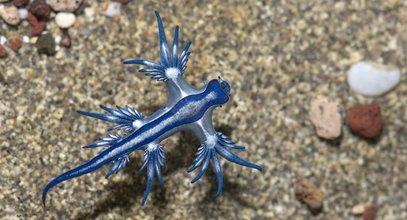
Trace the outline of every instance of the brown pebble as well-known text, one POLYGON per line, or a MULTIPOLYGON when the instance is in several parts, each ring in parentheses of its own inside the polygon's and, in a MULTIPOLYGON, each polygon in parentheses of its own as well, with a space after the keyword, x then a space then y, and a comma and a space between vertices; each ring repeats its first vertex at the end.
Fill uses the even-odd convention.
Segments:
POLYGON ((7 50, 0 44, 0 58, 6 57, 8 54, 7 50))
POLYGON ((61 46, 69 48, 71 45, 71 40, 69 36, 70 35, 63 35, 61 39, 60 44, 61 46))
POLYGON ((322 192, 315 184, 308 180, 306 179, 300 178, 296 180, 295 187, 295 195, 300 201, 305 203, 309 207, 312 212, 317 213, 321 211, 323 204, 323 197, 324 197, 322 192))
POLYGON ((34 0, 29 6, 29 11, 35 15, 37 17, 43 19, 45 19, 49 17, 51 12, 51 8, 49 6, 46 2, 45 0, 34 0))
POLYGON ((46 26, 46 22, 42 21, 40 22, 39 22, 32 26, 31 31, 31 35, 33 36, 37 36, 41 35, 41 33, 45 30, 46 26))
POLYGON ((114 0, 123 4, 127 4, 128 3, 133 0, 114 0))
POLYGON ((354 133, 363 137, 372 139, 377 137, 380 135, 383 125, 383 121, 379 104, 375 103, 365 104, 359 105, 351 109, 348 114, 347 121, 348 125, 354 133))
POLYGON ((23 42, 19 39, 14 39, 12 42, 10 47, 13 51, 18 52, 19 50, 22 46, 23 42))
POLYGON ((18 7, 25 7, 29 2, 29 0, 13 0, 13 4, 18 7))
POLYGON ((34 25, 38 23, 38 19, 30 12, 28 12, 27 19, 27 21, 30 23, 28 24, 34 25))
POLYGON ((374 220, 376 215, 376 206, 372 205, 368 207, 363 213, 363 215, 362 215, 364 220, 374 220))

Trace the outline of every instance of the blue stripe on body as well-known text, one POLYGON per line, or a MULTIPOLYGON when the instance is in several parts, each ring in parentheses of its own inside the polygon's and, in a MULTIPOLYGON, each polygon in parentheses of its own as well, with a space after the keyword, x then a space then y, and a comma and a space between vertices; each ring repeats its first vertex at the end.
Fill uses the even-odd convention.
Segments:
MULTIPOLYGON (((132 147, 121 154, 122 155, 138 149, 143 146, 154 141, 157 138, 162 135, 166 132, 179 126, 197 121, 202 118, 205 112, 212 106, 218 104, 222 104, 227 102, 229 97, 223 92, 219 85, 218 80, 213 80, 208 83, 207 89, 203 92, 199 94, 193 95, 188 96, 180 100, 175 106, 162 116, 138 129, 138 130, 121 141, 114 148, 118 148, 128 142, 147 131, 153 129, 164 121, 172 117, 182 109, 182 108, 190 103, 202 100, 207 95, 212 92, 216 92, 216 98, 213 100, 204 104, 205 105, 194 114, 187 117, 182 118, 182 120, 176 121, 160 130, 152 136, 151 136, 140 143, 132 147)), ((105 152, 108 153, 110 149, 105 152)), ((113 148, 110 150, 114 150, 113 148)))
POLYGON ((106 164, 111 162, 120 156, 127 154, 138 149, 147 144, 152 142, 157 138, 166 132, 177 127, 185 124, 192 123, 200 119, 209 108, 214 105, 226 103, 229 98, 222 90, 218 81, 219 80, 213 80, 209 82, 205 91, 199 94, 187 96, 179 101, 173 108, 163 115, 155 120, 143 126, 130 135, 84 164, 78 167, 64 173, 54 179, 45 186, 42 196, 43 203, 45 204, 46 194, 52 187, 66 180, 86 174, 96 170, 106 164), (157 131, 154 135, 150 136, 137 144, 125 150, 120 150, 123 145, 127 144, 145 132, 153 129, 176 114, 185 106, 193 102, 202 100, 212 92, 215 92, 216 98, 206 103, 199 109, 191 115, 181 115, 182 119, 174 122, 157 131), (115 150, 120 151, 112 155, 115 150))

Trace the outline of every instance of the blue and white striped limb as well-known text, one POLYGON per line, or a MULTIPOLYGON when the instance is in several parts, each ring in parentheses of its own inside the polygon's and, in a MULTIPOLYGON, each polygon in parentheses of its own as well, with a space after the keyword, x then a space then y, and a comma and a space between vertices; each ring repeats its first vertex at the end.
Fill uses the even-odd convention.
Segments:
POLYGON ((163 162, 166 158, 165 159, 164 151, 161 145, 156 143, 150 143, 145 150, 143 162, 142 166, 138 171, 138 173, 141 173, 146 167, 147 169, 147 185, 146 190, 144 194, 143 199, 141 204, 144 205, 146 201, 151 190, 155 175, 158 179, 161 186, 165 186, 164 185, 162 177, 161 170, 162 169, 166 168, 163 162))
POLYGON ((131 131, 138 128, 140 125, 140 120, 143 119, 143 114, 135 109, 128 106, 124 108, 120 107, 121 106, 116 106, 118 110, 113 109, 102 105, 100 105, 101 108, 110 113, 110 114, 95 113, 93 112, 77 111, 77 112, 83 115, 91 117, 118 124, 118 125, 112 127, 108 129, 108 131, 116 129, 119 130, 124 130, 131 131))

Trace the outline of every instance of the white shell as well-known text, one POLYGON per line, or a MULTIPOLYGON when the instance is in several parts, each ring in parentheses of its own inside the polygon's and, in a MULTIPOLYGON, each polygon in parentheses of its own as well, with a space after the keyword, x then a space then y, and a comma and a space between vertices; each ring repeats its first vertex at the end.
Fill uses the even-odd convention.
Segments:
POLYGON ((379 96, 384 94, 392 89, 399 83, 400 79, 400 72, 398 69, 392 68, 378 64, 368 63, 362 61, 355 64, 350 68, 347 79, 348 83, 352 90, 364 95, 369 96, 379 96))

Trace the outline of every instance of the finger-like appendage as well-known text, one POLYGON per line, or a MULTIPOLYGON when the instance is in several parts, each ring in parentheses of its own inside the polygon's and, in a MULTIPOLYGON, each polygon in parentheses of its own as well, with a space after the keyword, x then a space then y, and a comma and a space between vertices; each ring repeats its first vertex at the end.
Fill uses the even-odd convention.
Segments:
POLYGON ((142 205, 144 205, 151 189, 153 182, 154 176, 158 176, 157 177, 161 186, 164 186, 161 170, 164 166, 163 160, 165 159, 164 152, 164 151, 161 145, 154 143, 150 143, 145 150, 144 156, 143 163, 142 167, 138 170, 139 173, 143 171, 146 167, 147 169, 147 187, 142 201, 142 205))
POLYGON ((173 66, 177 66, 178 58, 178 38, 179 28, 177 25, 174 31, 174 36, 172 48, 172 64, 173 66))
POLYGON ((151 190, 154 178, 154 167, 153 163, 149 163, 148 167, 147 168, 147 186, 141 203, 142 207, 144 205, 149 194, 151 190))
POLYGON ((201 169, 197 176, 190 182, 193 183, 194 183, 200 179, 203 175, 207 169, 208 167, 209 162, 211 159, 212 150, 208 150, 206 154, 203 159, 204 161, 201 169))
POLYGON ((222 191, 223 181, 223 177, 220 164, 217 156, 214 152, 211 160, 214 170, 217 177, 218 184, 218 188, 216 193, 214 197, 217 198, 220 194, 222 191))
POLYGON ((255 164, 249 162, 239 157, 230 151, 226 148, 221 146, 222 145, 215 145, 216 152, 220 154, 223 157, 230 161, 238 164, 244 166, 256 169, 260 171, 262 171, 262 167, 259 166, 255 164))

